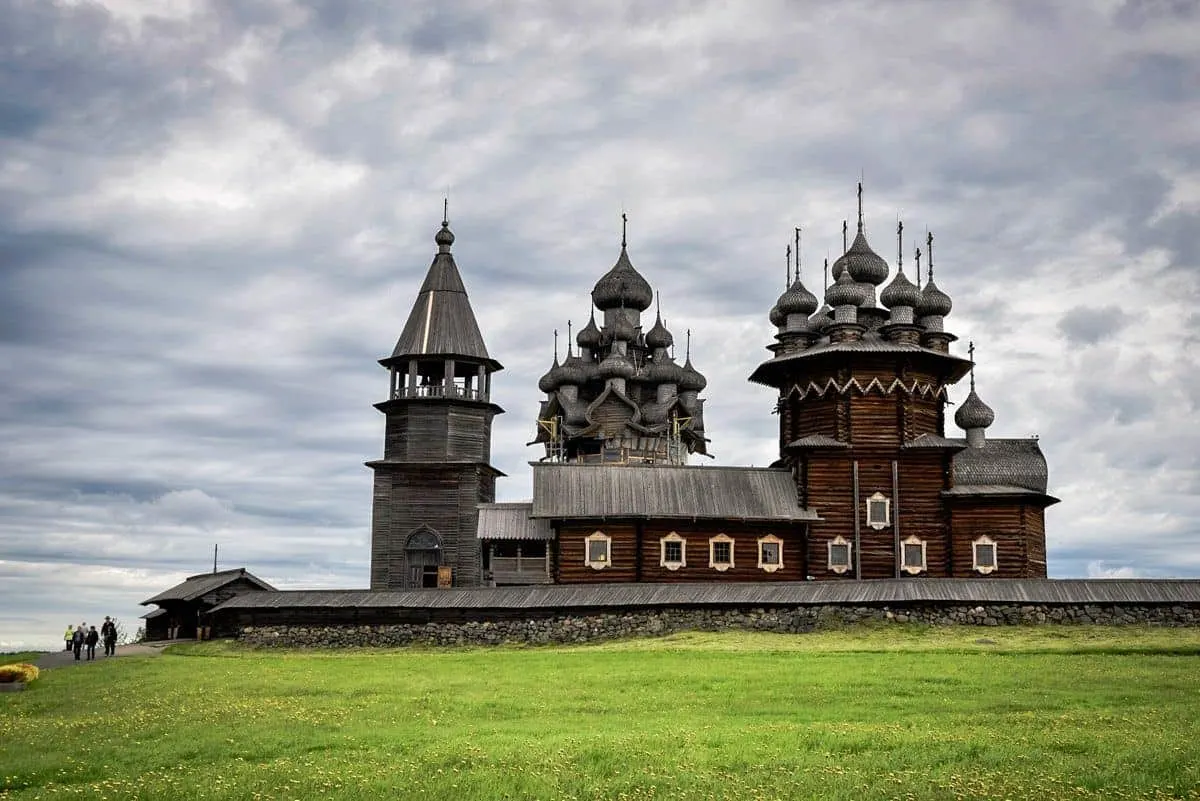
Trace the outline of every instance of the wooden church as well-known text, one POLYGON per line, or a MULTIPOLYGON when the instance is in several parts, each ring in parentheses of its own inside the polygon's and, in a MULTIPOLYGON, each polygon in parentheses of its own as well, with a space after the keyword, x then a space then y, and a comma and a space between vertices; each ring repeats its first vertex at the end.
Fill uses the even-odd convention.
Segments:
POLYGON ((674 358, 675 339, 658 313, 650 326, 644 318, 656 295, 631 262, 624 236, 616 263, 592 288, 593 315, 538 383, 544 397, 533 425, 541 459, 533 463, 532 501, 495 504, 496 469, 490 464, 492 418, 503 411, 491 398, 491 375, 502 367, 488 352, 451 251, 454 237, 445 218, 435 237, 436 254, 392 354, 380 362, 391 373, 388 399, 375 405, 387 419, 383 458, 367 463, 374 471, 371 588, 375 590, 558 583, 787 581, 925 577, 1046 577, 1044 509, 1057 501, 1047 493, 1047 466, 1036 439, 997 439, 985 435, 995 415, 974 390, 973 361, 950 353, 956 337, 944 327, 953 303, 933 280, 932 234, 915 256, 915 284, 903 271, 902 226, 898 226, 896 271, 867 244, 860 184, 857 235, 832 266, 822 302, 801 282, 797 269, 768 315, 777 335, 749 380, 777 391, 779 458, 769 469, 688 464, 707 450, 702 393, 708 383, 692 363, 689 341, 682 366, 674 358), (964 437, 946 436, 948 387, 970 375, 971 392, 953 416, 964 437))

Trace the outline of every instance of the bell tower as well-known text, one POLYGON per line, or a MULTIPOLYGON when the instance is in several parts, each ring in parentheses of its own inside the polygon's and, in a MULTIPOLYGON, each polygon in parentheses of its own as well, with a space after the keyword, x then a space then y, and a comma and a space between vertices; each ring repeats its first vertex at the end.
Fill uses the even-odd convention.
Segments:
POLYGON ((490 465, 492 419, 503 410, 490 401, 491 375, 503 367, 489 356, 451 250, 454 238, 445 216, 435 238, 437 251, 392 355, 379 361, 390 373, 388 399, 375 405, 385 418, 384 458, 366 463, 374 472, 370 589, 391 590, 438 586, 439 568, 449 568, 454 586, 478 586, 482 580, 481 551, 476 537, 478 504, 495 502, 495 478, 503 474, 490 465))

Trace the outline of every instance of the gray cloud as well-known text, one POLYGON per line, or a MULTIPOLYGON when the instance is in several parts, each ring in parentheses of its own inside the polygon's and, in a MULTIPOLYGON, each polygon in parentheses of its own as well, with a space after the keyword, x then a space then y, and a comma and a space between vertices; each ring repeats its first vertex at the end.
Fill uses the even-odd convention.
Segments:
POLYGON ((768 464, 776 454, 771 392, 746 383, 772 333, 765 314, 781 290, 783 250, 794 224, 805 225, 805 282, 821 287, 820 260, 840 247, 840 220, 855 216, 853 184, 866 173, 868 233, 876 250, 893 262, 897 214, 910 232, 935 230, 937 282, 955 298, 950 330, 979 344, 979 390, 997 411, 996 436, 1040 433, 1060 504, 1048 513, 1051 574, 1200 575, 1200 511, 1195 504, 1200 436, 1170 423, 1193 418, 1200 395, 1195 304, 1200 286, 1200 158, 1195 143, 1198 22, 1193 4, 1138 4, 1064 14, 1038 3, 885 6, 867 1, 822 9, 765 8, 751 16, 717 3, 619 4, 595 11, 544 2, 502 15, 483 2, 450 2, 416 15, 381 4, 209 2, 178 12, 157 4, 0 3, 0 382, 0 608, 0 643, 36 642, 82 614, 137 617, 136 601, 209 564, 212 548, 280 586, 364 586, 372 459, 380 453, 386 373, 374 361, 390 351, 431 257, 442 193, 449 187, 457 256, 492 354, 508 368, 496 378, 495 460, 502 498, 527 498, 537 378, 549 365, 552 329, 586 321, 588 290, 616 258, 621 208, 629 210, 632 260, 658 290, 680 350, 690 327, 696 364, 709 376, 707 427, 722 464, 768 464), (84 578, 80 592, 62 596, 63 572, 84 578))

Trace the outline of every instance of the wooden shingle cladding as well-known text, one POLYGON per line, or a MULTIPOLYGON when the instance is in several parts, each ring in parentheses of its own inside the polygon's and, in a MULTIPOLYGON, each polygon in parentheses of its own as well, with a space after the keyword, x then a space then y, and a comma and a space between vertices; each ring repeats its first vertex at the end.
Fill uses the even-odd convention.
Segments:
POLYGON ((385 402, 376 406, 386 414, 384 460, 403 462, 474 461, 488 464, 491 456, 491 438, 493 418, 503 410, 493 404, 452 398, 437 397, 407 399, 385 402))
POLYGON ((805 579, 805 522, 783 521, 773 523, 736 520, 607 520, 554 521, 556 536, 552 565, 554 581, 560 584, 599 584, 617 582, 683 583, 692 582, 793 581, 805 579), (585 563, 586 538, 598 532, 611 538, 610 563, 598 570, 585 563), (759 540, 772 535, 782 541, 782 568, 769 572, 759 567, 759 540), (661 540, 673 534, 683 539, 686 564, 671 570, 661 564, 661 540), (718 536, 731 538, 733 566, 725 569, 710 567, 710 541, 718 536))

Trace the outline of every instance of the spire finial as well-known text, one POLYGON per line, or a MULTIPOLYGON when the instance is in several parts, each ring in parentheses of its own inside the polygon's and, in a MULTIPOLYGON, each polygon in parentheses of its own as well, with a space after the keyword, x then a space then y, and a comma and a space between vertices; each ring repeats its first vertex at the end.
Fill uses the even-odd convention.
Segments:
POLYGON ((554 328, 553 336, 554 334, 554 362, 557 363, 558 361, 558 330, 554 328))
POLYGON ((971 362, 970 375, 970 388, 973 393, 975 390, 975 371, 974 373, 975 363, 974 359, 975 347, 973 341, 970 341, 968 348, 969 357, 971 362))
POLYGON ((933 236, 932 232, 927 232, 927 249, 926 253, 927 257, 927 269, 928 279, 931 283, 933 280, 933 257, 932 253, 933 249, 933 236))
POLYGON ((795 229, 796 279, 800 281, 801 273, 801 227, 796 225, 795 229))
POLYGON ((922 252, 919 246, 915 250, 916 271, 917 281, 917 288, 920 289, 921 275, 921 269, 920 265, 922 252))
POLYGON ((442 225, 444 226, 448 226, 448 193, 444 198, 444 209, 442 225))
POLYGON ((863 230, 864 225, 863 204, 863 183, 861 179, 857 186, 858 206, 858 231, 860 234, 863 230))
POLYGON ((656 291, 656 318, 661 319, 661 290, 656 291))
POLYGON ((843 235, 843 253, 846 253, 848 250, 848 221, 843 220, 843 227, 842 231, 843 235))
POLYGON ((897 227, 898 267, 898 271, 902 272, 903 254, 903 224, 902 220, 897 220, 897 227))
POLYGON ((627 246, 627 222, 628 218, 626 213, 623 211, 621 216, 622 218, 622 238, 621 245, 623 249, 627 246))
POLYGON ((690 353, 691 331, 689 327, 686 332, 686 341, 685 362, 690 361, 690 353))
POLYGON ((568 335, 567 340, 568 346, 567 357, 569 360, 572 356, 573 331, 572 320, 568 319, 568 335))
POLYGON ((792 280, 792 275, 791 270, 792 264, 791 260, 792 252, 792 247, 790 243, 786 247, 787 267, 787 271, 785 285, 785 290, 790 287, 792 280))
POLYGON ((829 262, 828 254, 824 259, 823 278, 824 290, 828 292, 828 284, 829 262))

